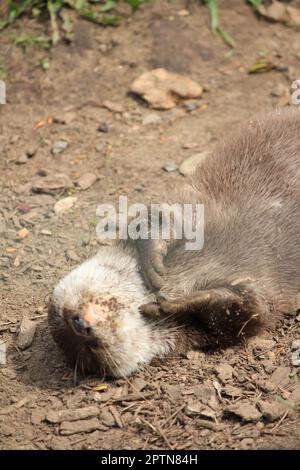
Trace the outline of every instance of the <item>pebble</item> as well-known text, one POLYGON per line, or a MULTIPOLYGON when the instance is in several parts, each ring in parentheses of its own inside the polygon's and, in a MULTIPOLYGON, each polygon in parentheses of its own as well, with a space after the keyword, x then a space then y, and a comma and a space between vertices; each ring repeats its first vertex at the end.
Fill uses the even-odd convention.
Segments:
POLYGON ((36 330, 36 323, 32 321, 25 317, 24 316, 21 322, 20 327, 20 328, 16 344, 19 349, 23 350, 27 348, 32 344, 36 330))
POLYGON ((17 164, 26 164, 28 160, 28 158, 26 154, 24 154, 20 156, 15 162, 17 164))
POLYGON ((270 378, 270 380, 274 385, 279 386, 282 388, 286 387, 289 383, 290 379, 289 378, 290 372, 290 368, 281 366, 277 368, 276 368, 274 372, 272 374, 270 378))
POLYGON ((166 172, 173 172, 177 170, 178 168, 178 167, 175 163, 171 162, 165 162, 162 167, 166 172))
POLYGON ((187 414, 191 416, 197 416, 201 417, 205 419, 209 419, 213 421, 215 421, 216 417, 216 412, 209 407, 203 404, 197 400, 189 400, 187 404, 185 409, 187 414))
POLYGON ((115 426, 116 422, 114 417, 110 411, 108 409, 104 408, 105 409, 102 409, 99 416, 101 423, 108 427, 110 427, 115 426))
POLYGON ((29 232, 28 229, 24 228, 22 229, 21 229, 16 233, 16 237, 15 237, 18 241, 23 239, 28 236, 29 232))
POLYGON ((59 140, 55 142, 54 143, 51 150, 52 154, 55 155, 63 152, 68 146, 69 145, 68 141, 64 140, 59 140))
POLYGON ((268 350, 270 350, 276 346, 276 342, 272 340, 265 339, 260 337, 255 337, 250 341, 250 345, 253 347, 263 351, 268 350))
POLYGON ((103 107, 104 107, 110 111, 114 112, 115 113, 122 113, 124 112, 124 108, 121 104, 113 102, 109 100, 104 100, 103 103, 103 107))
POLYGON ((226 411, 237 416, 246 422, 253 422, 257 421, 261 418, 262 414, 259 412, 255 406, 246 400, 242 400, 237 403, 233 405, 227 406, 226 411))
POLYGON ((283 405, 275 401, 271 402, 271 403, 261 400, 258 403, 258 407, 262 414, 265 419, 270 422, 280 419, 287 410, 287 408, 283 405))
POLYGON ((50 449, 55 450, 72 450, 72 447, 68 438, 62 437, 54 436, 50 442, 49 447, 50 449))
POLYGON ((96 418, 93 418, 84 420, 76 421, 65 421, 61 423, 59 431, 61 435, 71 435, 83 432, 88 433, 97 430, 99 427, 99 420, 96 418))
POLYGON ((45 411, 38 410, 34 410, 31 415, 31 423, 34 425, 39 425, 43 420, 44 422, 46 414, 45 411))
POLYGON ((299 366, 300 366, 300 349, 297 350, 292 353, 291 360, 291 364, 296 367, 299 366))
POLYGON ((235 398, 236 397, 238 397, 242 395, 242 391, 241 388, 237 387, 228 384, 224 387, 223 391, 225 395, 235 398))
POLYGON ((299 349, 300 349, 300 339, 296 339, 298 340, 294 340, 292 343, 291 347, 292 351, 299 349))
POLYGON ((73 187, 73 183, 67 174, 63 173, 58 173, 54 175, 49 175, 44 177, 40 177, 34 180, 31 185, 31 189, 33 192, 49 194, 54 194, 59 193, 68 188, 73 187))
POLYGON ((79 262, 80 260, 80 259, 76 252, 75 251, 70 249, 71 250, 66 250, 65 255, 67 260, 70 261, 79 262))
POLYGON ((98 178, 96 177, 98 176, 93 173, 85 173, 77 180, 76 184, 81 190, 85 190, 92 186, 97 180, 98 178))
POLYGON ((227 381, 232 379, 234 369, 229 364, 225 364, 225 363, 223 364, 219 364, 215 369, 217 372, 219 379, 224 383, 227 381))
POLYGON ((149 125, 159 124, 162 122, 162 118, 156 113, 149 113, 144 116, 143 115, 142 123, 144 126, 149 125))
POLYGON ((271 94, 271 96, 277 97, 281 97, 285 95, 287 91, 289 94, 289 90, 288 87, 280 83, 279 83, 272 89, 271 94))
POLYGON ((54 212, 58 215, 59 215, 63 214, 71 209, 76 202, 77 201, 77 197, 68 196, 68 197, 62 199, 55 203, 54 208, 54 212))
POLYGON ((0 431, 0 436, 8 437, 12 435, 14 432, 15 431, 13 427, 9 425, 2 423, 1 422, 0 431))
POLYGON ((181 389, 179 384, 174 385, 165 383, 167 384, 161 384, 161 389, 167 394, 174 400, 178 400, 181 398, 182 392, 181 394, 181 389))
POLYGON ((254 444, 254 439, 252 438, 245 438, 241 440, 240 445, 241 449, 245 450, 252 449, 254 444))
POLYGON ((43 235, 48 236, 52 236, 52 232, 50 230, 44 229, 39 232, 43 235))
POLYGON ((209 154, 211 152, 207 151, 204 151, 193 155, 187 159, 183 161, 179 168, 180 173, 185 176, 190 176, 195 170, 197 166, 201 165, 201 164, 209 154))
POLYGON ((38 144, 34 143, 31 144, 30 143, 26 150, 26 154, 28 158, 30 158, 34 157, 38 149, 38 144))
POLYGON ((104 121, 102 122, 100 122, 97 128, 97 131, 100 132, 104 133, 108 133, 109 129, 108 124, 104 121))

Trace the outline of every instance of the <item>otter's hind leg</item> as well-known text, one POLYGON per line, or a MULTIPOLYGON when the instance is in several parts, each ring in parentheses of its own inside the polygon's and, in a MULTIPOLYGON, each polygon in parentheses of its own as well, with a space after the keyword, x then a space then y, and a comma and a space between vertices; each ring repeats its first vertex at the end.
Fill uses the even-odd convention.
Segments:
POLYGON ((148 304, 142 307, 142 312, 147 315, 155 314, 155 305, 160 314, 171 316, 185 323, 193 322, 195 325, 199 324, 208 332, 212 335, 216 344, 225 345, 234 344, 240 341, 244 338, 252 336, 258 333, 263 326, 270 326, 273 321, 274 306, 272 302, 271 297, 263 287, 256 283, 251 281, 246 281, 226 285, 217 288, 200 291, 195 293, 191 296, 179 298, 178 300, 170 301, 163 299, 158 299, 158 304, 148 304))

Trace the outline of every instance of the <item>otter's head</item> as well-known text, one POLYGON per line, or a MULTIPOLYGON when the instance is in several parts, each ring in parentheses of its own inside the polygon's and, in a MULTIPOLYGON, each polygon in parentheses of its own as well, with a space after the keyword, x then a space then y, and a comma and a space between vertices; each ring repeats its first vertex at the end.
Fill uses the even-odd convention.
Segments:
POLYGON ((150 362, 154 356, 166 354, 174 345, 172 335, 163 334, 163 331, 141 315, 139 308, 142 304, 149 302, 152 298, 151 294, 145 288, 134 257, 118 246, 102 248, 95 257, 85 262, 71 272, 58 283, 54 290, 49 303, 48 316, 49 323, 53 337, 66 354, 78 371, 85 373, 93 372, 102 375, 108 375, 116 377, 129 375, 142 365, 150 362))

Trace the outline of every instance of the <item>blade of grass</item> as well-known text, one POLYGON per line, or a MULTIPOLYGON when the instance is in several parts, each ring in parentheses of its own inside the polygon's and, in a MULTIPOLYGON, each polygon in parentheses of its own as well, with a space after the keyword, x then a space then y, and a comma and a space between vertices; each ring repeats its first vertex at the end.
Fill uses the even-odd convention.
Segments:
POLYGON ((217 0, 202 0, 204 5, 206 6, 209 12, 211 24, 211 29, 219 35, 227 45, 233 48, 235 47, 235 43, 234 41, 229 34, 220 27, 218 20, 218 11, 217 0))

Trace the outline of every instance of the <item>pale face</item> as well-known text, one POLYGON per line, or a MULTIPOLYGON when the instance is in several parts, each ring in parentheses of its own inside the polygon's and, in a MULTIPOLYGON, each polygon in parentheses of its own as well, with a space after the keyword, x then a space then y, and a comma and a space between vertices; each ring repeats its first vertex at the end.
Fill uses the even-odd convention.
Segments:
POLYGON ((144 364, 149 363, 154 356, 166 354, 174 345, 172 335, 162 335, 162 331, 158 329, 140 314, 139 307, 153 299, 152 295, 146 290, 139 273, 134 258, 119 248, 105 247, 93 258, 76 268, 59 282, 53 292, 49 306, 49 322, 53 337, 78 369, 83 372, 95 372, 101 375, 105 374, 117 377, 129 375, 144 364))

